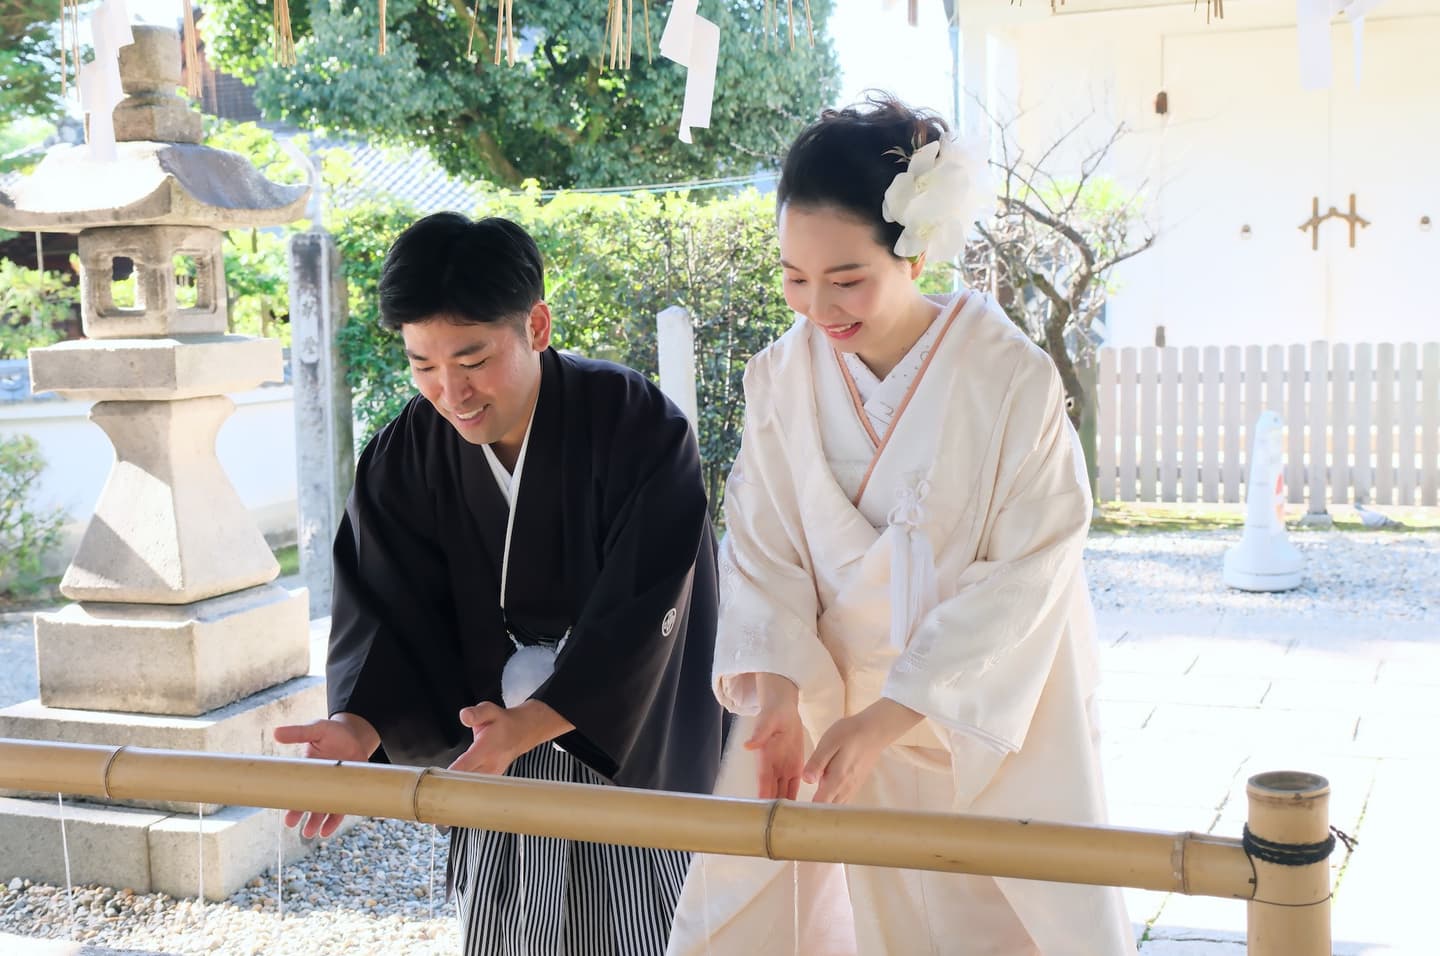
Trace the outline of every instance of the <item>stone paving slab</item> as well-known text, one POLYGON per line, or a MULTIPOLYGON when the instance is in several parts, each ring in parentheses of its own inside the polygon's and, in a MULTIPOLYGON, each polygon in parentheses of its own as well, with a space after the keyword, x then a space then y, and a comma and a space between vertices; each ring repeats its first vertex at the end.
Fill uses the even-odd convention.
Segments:
MULTIPOLYGON (((1433 929, 1432 906, 1421 871, 1440 847, 1429 831, 1435 781, 1440 780, 1440 629, 1431 624, 1202 615, 1126 615, 1122 610, 1101 616, 1103 682, 1100 706, 1105 735, 1103 755, 1112 822, 1120 826, 1239 835, 1246 817, 1246 781, 1253 773, 1280 768, 1319 772, 1331 781, 1331 823, 1361 840, 1356 851, 1332 856, 1334 952, 1338 956, 1417 956, 1440 951, 1433 929)), ((1244 953, 1246 907, 1240 902, 1132 890, 1125 894, 1132 921, 1146 928, 1142 956, 1239 956, 1244 953)))
POLYGON ((40 940, 0 933, 0 952, 8 956, 171 956, 167 954, 153 951, 131 950, 119 950, 97 947, 66 940, 40 940))

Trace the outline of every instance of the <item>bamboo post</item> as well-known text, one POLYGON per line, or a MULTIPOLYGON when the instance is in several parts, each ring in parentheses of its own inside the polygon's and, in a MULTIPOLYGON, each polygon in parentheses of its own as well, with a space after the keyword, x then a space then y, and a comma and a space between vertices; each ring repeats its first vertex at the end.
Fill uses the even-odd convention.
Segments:
POLYGON ((850 863, 1035 880, 1138 888, 1238 899, 1255 896, 1254 871, 1239 840, 1192 833, 1173 833, 967 815, 899 811, 762 800, 745 800, 538 781, 421 768, 0 739, 0 787, 112 799, 169 800, 354 814, 606 843, 785 860, 850 863))
POLYGON ((1256 893, 1248 904, 1247 924, 1248 956, 1328 956, 1331 952, 1330 895, 1328 857, 1333 844, 1328 817, 1329 785, 1327 779, 1314 774, 1286 771, 1258 774, 1248 781, 1249 815, 1245 844, 1255 869, 1256 893))

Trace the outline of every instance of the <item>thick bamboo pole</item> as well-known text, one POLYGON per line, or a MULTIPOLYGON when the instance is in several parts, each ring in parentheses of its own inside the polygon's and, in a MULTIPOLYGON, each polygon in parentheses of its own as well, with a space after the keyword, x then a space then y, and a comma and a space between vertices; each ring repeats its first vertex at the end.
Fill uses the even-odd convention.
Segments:
POLYGON ((1333 844, 1328 821, 1329 784, 1323 776, 1289 771, 1259 774, 1248 781, 1249 813, 1247 840, 1255 869, 1257 892, 1247 905, 1248 956, 1329 956, 1331 951, 1330 891, 1328 857, 1333 844))
POLYGON ((1192 833, 1171 833, 974 816, 813 805, 781 801, 742 800, 524 780, 424 769, 271 757, 224 755, 0 739, 0 787, 122 800, 172 800, 363 815, 609 843, 778 859, 852 863, 1046 881, 1140 888, 1248 900, 1257 894, 1253 868, 1239 841, 1192 833))

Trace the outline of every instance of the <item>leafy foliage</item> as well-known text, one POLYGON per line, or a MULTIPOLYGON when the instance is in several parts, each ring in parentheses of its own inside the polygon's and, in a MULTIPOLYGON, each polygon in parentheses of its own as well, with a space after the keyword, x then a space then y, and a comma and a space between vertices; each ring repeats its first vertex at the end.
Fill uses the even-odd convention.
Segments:
POLYGON ((41 576, 45 556, 58 546, 65 515, 63 510, 37 511, 32 507, 31 496, 43 473, 45 464, 35 439, 29 436, 0 437, 0 581, 12 593, 24 593, 34 588, 41 576))
POLYGON ((25 268, 9 260, 0 259, 0 359, 24 359, 30 348, 42 347, 59 341, 62 336, 55 325, 73 317, 79 301, 79 289, 56 273, 25 268))
MULTIPOLYGON (((531 177, 550 187, 591 186, 739 175, 775 165, 788 142, 837 92, 838 65, 824 28, 831 0, 813 0, 815 46, 807 43, 803 15, 797 14, 797 41, 793 52, 783 38, 768 40, 762 21, 767 0, 734 0, 711 12, 721 27, 720 62, 710 129, 695 131, 695 147, 680 146, 675 135, 685 82, 685 69, 658 56, 647 57, 644 7, 636 11, 632 60, 628 70, 606 70, 601 66, 605 5, 531 0, 514 6, 518 55, 515 65, 493 65, 493 23, 477 23, 474 53, 469 53, 471 14, 464 0, 389 0, 387 54, 378 53, 378 12, 374 4, 344 0, 331 4, 297 0, 290 5, 298 63, 293 69, 271 64, 271 5, 253 0, 213 0, 201 25, 211 59, 221 68, 255 84, 257 101, 267 116, 310 128, 352 132, 376 141, 425 146, 451 174, 514 186, 531 177)), ((650 47, 657 47, 667 8, 649 9, 650 47)))
POLYGON ((42 0, 3 0, 0 4, 0 76, 5 78, 0 87, 0 115, 9 120, 27 116, 57 118, 65 112, 60 95, 60 48, 58 40, 58 20, 59 4, 42 0))
MULTIPOLYGON (((303 220, 280 229, 228 231, 223 247, 229 300, 229 327, 231 332, 275 338, 287 346, 291 340, 288 319, 288 270, 286 248, 289 235, 310 225, 303 220)), ((310 173, 300 165, 296 158, 310 154, 305 137, 295 137, 292 150, 286 150, 270 131, 251 123, 234 123, 206 116, 205 145, 242 154, 267 178, 278 183, 294 184, 307 182, 310 173)), ((341 149, 326 149, 315 152, 320 164, 319 174, 324 188, 331 189, 350 181, 353 175, 350 157, 341 149)))
POLYGON ((968 285, 994 290, 1000 306, 1054 361, 1065 389, 1070 419, 1079 432, 1090 469, 1093 490, 1096 473, 1094 398, 1081 371, 1092 369, 1097 342, 1094 330, 1113 285, 1111 278, 1115 266, 1149 249, 1156 239, 1144 220, 1143 189, 1130 194, 1099 172, 1113 146, 1127 131, 1117 126, 1107 140, 1082 159, 1077 170, 1054 171, 1052 161, 1070 132, 1033 158, 1012 139, 1009 125, 997 123, 996 138, 1000 146, 1001 193, 995 215, 981 227, 982 241, 972 245, 963 257, 962 272, 968 285))

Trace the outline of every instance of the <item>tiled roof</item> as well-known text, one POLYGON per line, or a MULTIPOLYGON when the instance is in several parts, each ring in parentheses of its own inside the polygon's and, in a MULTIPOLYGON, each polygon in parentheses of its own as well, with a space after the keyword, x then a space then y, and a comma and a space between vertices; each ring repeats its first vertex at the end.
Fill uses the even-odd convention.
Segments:
POLYGON ((384 197, 404 203, 423 213, 451 210, 472 214, 481 203, 482 193, 476 186, 451 177, 423 150, 378 146, 355 140, 316 140, 311 143, 312 149, 340 148, 349 154, 355 181, 332 191, 326 198, 327 206, 342 208, 384 197))
MULTIPOLYGON (((344 208, 366 201, 388 198, 411 206, 423 214, 448 210, 472 214, 480 206, 482 193, 479 188, 451 177, 423 150, 381 147, 354 140, 311 140, 311 150, 338 148, 350 154, 354 182, 326 194, 326 204, 332 208, 344 208)), ((21 173, 0 173, 0 189, 8 188, 21 179, 21 173)), ((276 138, 288 138, 293 132, 276 130, 276 138)))

